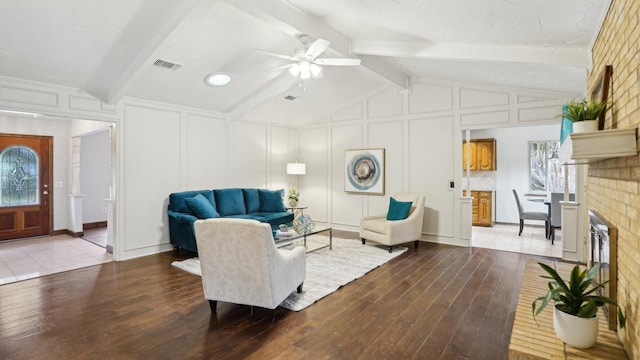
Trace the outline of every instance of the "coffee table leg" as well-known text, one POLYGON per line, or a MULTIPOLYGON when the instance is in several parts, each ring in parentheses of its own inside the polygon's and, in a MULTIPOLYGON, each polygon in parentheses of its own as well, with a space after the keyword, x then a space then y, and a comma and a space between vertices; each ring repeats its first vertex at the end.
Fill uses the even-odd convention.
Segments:
POLYGON ((332 250, 332 228, 329 228, 330 236, 330 250, 332 250))

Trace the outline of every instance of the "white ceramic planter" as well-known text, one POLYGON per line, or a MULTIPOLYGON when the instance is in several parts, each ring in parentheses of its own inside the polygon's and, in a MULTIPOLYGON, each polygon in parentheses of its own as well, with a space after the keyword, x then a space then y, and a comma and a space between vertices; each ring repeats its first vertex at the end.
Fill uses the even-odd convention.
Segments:
POLYGON ((597 119, 595 120, 587 120, 575 122, 574 121, 572 125, 573 127, 573 133, 593 132, 598 131, 598 121, 597 119))
POLYGON ((557 335, 564 343, 579 348, 590 348, 595 344, 598 333, 598 321, 597 317, 589 318, 582 318, 572 315, 563 312, 554 307, 553 320, 554 328, 557 335))

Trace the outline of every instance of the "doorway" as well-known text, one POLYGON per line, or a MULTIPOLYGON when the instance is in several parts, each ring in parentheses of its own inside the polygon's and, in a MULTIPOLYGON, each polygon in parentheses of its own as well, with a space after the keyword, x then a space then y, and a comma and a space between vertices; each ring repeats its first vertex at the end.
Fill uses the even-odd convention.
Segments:
MULTIPOLYGON (((485 191, 492 193, 492 220, 489 227, 473 226, 471 234, 471 246, 490 248, 498 250, 513 251, 536 255, 559 257, 562 252, 562 239, 559 230, 553 245, 545 238, 544 223, 535 224, 526 226, 522 235, 518 235, 519 214, 515 200, 512 192, 514 188, 523 195, 536 196, 545 196, 545 191, 534 191, 530 186, 531 173, 530 168, 530 142, 551 141, 556 140, 559 135, 559 125, 538 125, 470 130, 469 139, 495 139, 496 168, 488 171, 472 170, 462 172, 462 179, 463 188, 469 187, 471 191, 485 191)), ((546 204, 527 202, 527 211, 547 212, 546 204)), ((462 138, 466 139, 466 132, 463 132, 462 138)))
POLYGON ((81 218, 82 230, 82 238, 104 248, 109 247, 107 233, 109 202, 111 198, 112 178, 112 167, 111 154, 112 134, 111 127, 105 127, 78 135, 79 179, 72 179, 78 182, 78 190, 81 195, 81 214, 77 214, 81 218))
POLYGON ((0 134, 0 241, 51 234, 51 226, 53 217, 51 203, 53 195, 50 190, 52 175, 53 138, 49 136, 19 135, 10 134, 0 134))

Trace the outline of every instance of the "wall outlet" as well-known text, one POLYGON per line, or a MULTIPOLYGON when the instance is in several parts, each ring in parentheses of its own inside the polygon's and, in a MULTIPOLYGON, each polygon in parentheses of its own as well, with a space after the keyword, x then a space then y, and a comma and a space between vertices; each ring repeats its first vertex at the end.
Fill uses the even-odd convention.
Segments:
POLYGON ((107 212, 107 208, 106 207, 102 207, 101 210, 102 213, 106 213, 107 212))
POLYGON ((55 183, 55 187, 58 188, 62 188, 63 186, 63 182, 61 181, 56 181, 55 183))

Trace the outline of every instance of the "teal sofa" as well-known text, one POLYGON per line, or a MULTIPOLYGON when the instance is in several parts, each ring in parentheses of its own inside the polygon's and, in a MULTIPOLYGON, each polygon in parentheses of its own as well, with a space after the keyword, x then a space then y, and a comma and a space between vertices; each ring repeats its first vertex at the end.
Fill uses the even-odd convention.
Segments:
POLYGON ((197 254, 197 248, 193 224, 196 220, 221 217, 228 218, 252 219, 269 224, 274 231, 282 224, 291 225, 295 216, 285 208, 283 199, 285 190, 273 190, 250 188, 227 188, 225 189, 202 190, 178 192, 169 194, 168 214, 170 242, 178 251, 186 250, 197 254))

